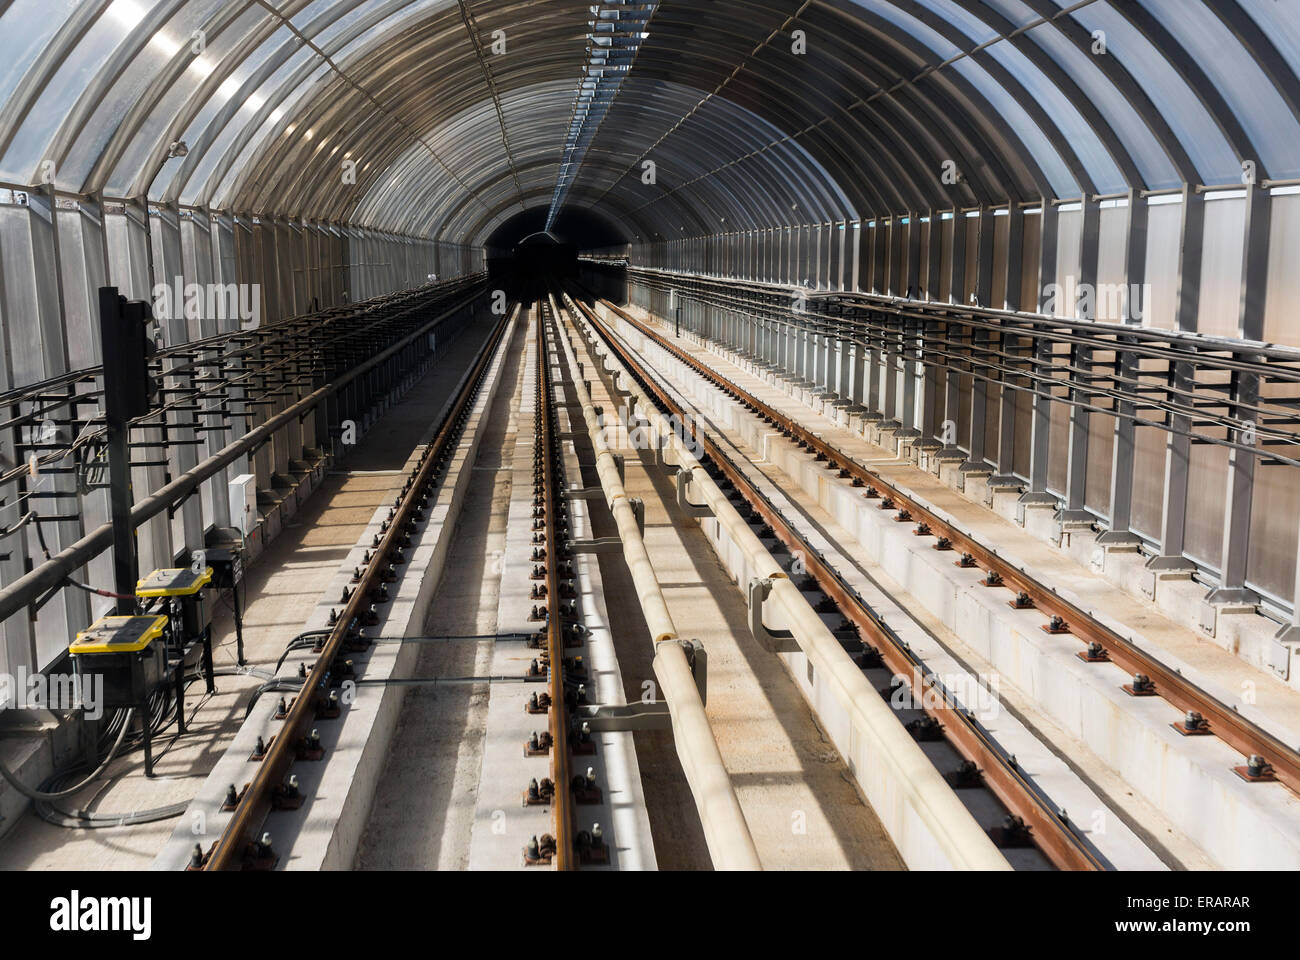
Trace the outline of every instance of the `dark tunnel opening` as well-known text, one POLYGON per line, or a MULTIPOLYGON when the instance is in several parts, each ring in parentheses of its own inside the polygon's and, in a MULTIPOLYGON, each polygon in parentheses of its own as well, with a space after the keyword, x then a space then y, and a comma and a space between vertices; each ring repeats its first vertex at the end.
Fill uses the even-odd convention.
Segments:
POLYGON ((578 281, 601 296, 622 304, 627 302, 626 252, 629 239, 619 227, 589 208, 565 209, 547 230, 547 208, 540 205, 517 214, 494 229, 486 244, 489 275, 495 289, 504 289, 511 298, 530 303, 544 297, 552 283, 578 281), (608 258, 608 263, 601 265, 579 260, 580 254, 608 258))

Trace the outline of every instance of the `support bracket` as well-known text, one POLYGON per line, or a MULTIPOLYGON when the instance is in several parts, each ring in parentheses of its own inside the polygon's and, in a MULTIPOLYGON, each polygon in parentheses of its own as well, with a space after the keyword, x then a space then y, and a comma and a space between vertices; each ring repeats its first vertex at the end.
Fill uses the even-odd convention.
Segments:
POLYGON ((708 505, 691 503, 686 493, 690 482, 690 472, 686 470, 678 470, 675 477, 676 482, 678 506, 689 516, 696 518, 713 517, 714 513, 708 505))
POLYGON ((1267 662, 1277 676, 1283 680, 1288 680, 1290 676, 1292 659, 1300 649, 1300 626, 1289 624, 1283 626, 1273 637, 1267 655, 1267 662))
POLYGON ((612 704, 578 706, 576 719, 580 722, 586 722, 593 732, 612 731, 621 732, 671 729, 671 719, 666 701, 658 700, 649 703, 639 702, 624 705, 612 704))
POLYGON ((622 542, 620 538, 615 536, 586 540, 571 540, 566 543, 567 550, 574 555, 586 555, 608 553, 617 553, 622 551, 622 542))
POLYGON ((763 624, 763 607, 773 585, 772 578, 755 578, 750 581, 747 593, 749 626, 754 637, 771 653, 781 653, 798 652, 800 648, 795 641, 793 633, 787 630, 770 630, 763 624))
MULTIPOLYGON (((579 722, 588 722, 592 731, 619 731, 664 730, 672 729, 671 717, 667 701, 655 700, 648 702, 578 706, 577 717, 579 722)), ((707 704, 707 654, 702 643, 696 639, 663 641, 667 643, 680 644, 685 650, 700 697, 702 704, 707 704)))

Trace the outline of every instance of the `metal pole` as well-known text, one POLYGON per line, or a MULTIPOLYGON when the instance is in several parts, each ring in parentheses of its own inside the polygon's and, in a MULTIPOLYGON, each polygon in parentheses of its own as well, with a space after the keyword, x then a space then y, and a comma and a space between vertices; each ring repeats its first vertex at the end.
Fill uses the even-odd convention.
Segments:
MULTIPOLYGON (((144 304, 139 302, 128 304, 115 287, 102 287, 100 291, 100 329, 103 364, 105 416, 109 459, 109 494, 112 535, 115 591, 125 597, 133 595, 138 576, 133 526, 131 521, 132 499, 129 456, 129 418, 142 412, 137 409, 141 397, 147 396, 145 384, 137 382, 144 373, 144 304), (132 370, 136 381, 132 383, 132 370)), ((121 616, 135 613, 133 600, 120 598, 116 602, 116 612, 121 616)))

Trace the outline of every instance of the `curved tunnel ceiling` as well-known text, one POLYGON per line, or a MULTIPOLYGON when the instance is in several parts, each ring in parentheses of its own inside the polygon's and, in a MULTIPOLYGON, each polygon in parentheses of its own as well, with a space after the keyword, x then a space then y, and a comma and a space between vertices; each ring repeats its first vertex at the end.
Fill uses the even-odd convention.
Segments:
MULTIPOLYGON (((1286 4, 1257 0, 663 0, 636 4, 649 19, 630 65, 578 161, 563 204, 594 209, 635 243, 776 226, 1183 185, 1240 185, 1246 170, 1259 181, 1300 178, 1300 29, 1286 4), (642 182, 646 160, 655 162, 655 183, 642 182)), ((48 183, 68 194, 151 200, 248 214, 340 223, 478 246, 520 213, 547 208, 554 193, 589 50, 589 11, 626 5, 569 0, 16 0, 0 6, 0 180, 17 187, 48 183)))
POLYGON ((620 224, 609 220, 593 208, 568 206, 560 213, 548 232, 546 228, 547 206, 539 205, 517 213, 498 225, 484 241, 490 255, 508 253, 525 240, 547 236, 553 241, 578 246, 585 242, 595 249, 626 245, 632 239, 620 224))

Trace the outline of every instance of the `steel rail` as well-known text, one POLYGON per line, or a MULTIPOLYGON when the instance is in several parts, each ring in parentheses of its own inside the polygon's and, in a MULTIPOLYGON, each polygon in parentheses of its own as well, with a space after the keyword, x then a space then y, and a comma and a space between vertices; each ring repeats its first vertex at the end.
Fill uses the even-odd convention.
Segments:
POLYGON ((1098 644, 1105 658, 1134 675, 1141 673, 1154 682, 1154 692, 1183 713, 1197 712, 1206 720, 1208 731, 1245 756, 1261 756, 1271 769, 1273 776, 1300 795, 1300 753, 1134 644, 996 553, 901 490, 804 427, 730 381, 608 301, 600 301, 612 312, 754 413, 777 426, 786 435, 895 503, 900 510, 907 510, 915 521, 928 525, 930 536, 947 539, 955 551, 969 555, 978 567, 1001 578, 999 583, 1014 592, 1026 594, 1033 608, 1061 619, 1061 632, 1074 635, 1086 645, 1098 644))
POLYGON ((202 866, 205 871, 242 870, 249 845, 273 805, 273 798, 303 743, 308 726, 328 692, 338 658, 365 608, 371 603, 370 591, 377 588, 394 563, 393 557, 408 530, 423 493, 433 489, 445 464, 443 459, 457 436, 464 416, 501 341, 510 312, 499 320, 432 442, 425 449, 416 472, 399 495, 379 544, 371 550, 372 557, 329 633, 299 693, 287 711, 281 730, 271 741, 252 781, 240 796, 231 817, 202 866))
POLYGON ((554 422, 556 408, 549 350, 547 307, 539 305, 536 331, 537 393, 537 413, 539 421, 538 452, 541 462, 545 504, 547 611, 546 630, 550 700, 548 724, 551 737, 553 804, 556 848, 553 863, 557 870, 568 871, 577 868, 574 843, 574 798, 569 746, 569 727, 564 676, 564 634, 562 622, 559 562, 562 542, 558 513, 565 495, 557 473, 557 464, 560 453, 554 422))
MULTIPOLYGON (((597 477, 618 530, 622 554, 646 621, 654 651, 652 669, 660 683, 672 723, 675 749, 695 801, 714 868, 729 870, 762 870, 753 838, 707 716, 700 688, 663 592, 610 447, 604 439, 605 427, 581 375, 573 379, 573 391, 581 407, 595 459, 597 477)), ((573 301, 561 291, 555 313, 568 317, 559 339, 570 372, 582 369, 571 339, 579 335, 573 301)))
MULTIPOLYGON (((924 689, 913 691, 913 700, 925 714, 941 724, 943 733, 959 755, 978 766, 986 786, 1013 815, 1020 817, 1031 830, 1032 839, 1054 867, 1078 871, 1098 871, 1108 869, 1084 839, 1077 834, 1044 794, 1026 778, 1010 756, 993 742, 984 729, 861 598, 784 517, 781 513, 704 431, 693 425, 693 437, 716 467, 793 554, 801 555, 807 572, 844 615, 875 648, 888 670, 910 684, 919 675, 924 689)), ((621 360, 664 408, 683 418, 687 412, 646 373, 645 365, 624 349, 594 313, 584 307, 584 313, 621 360)))

